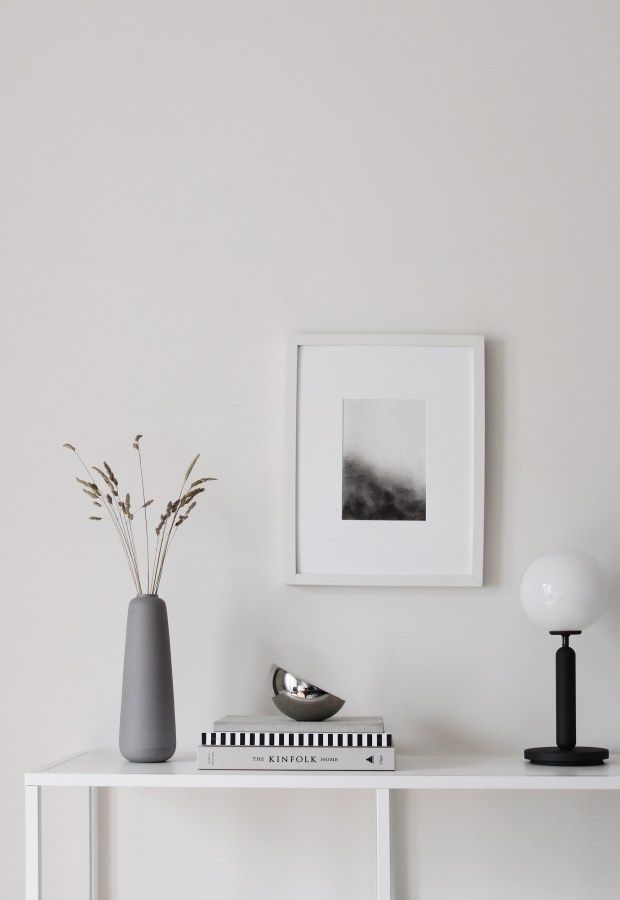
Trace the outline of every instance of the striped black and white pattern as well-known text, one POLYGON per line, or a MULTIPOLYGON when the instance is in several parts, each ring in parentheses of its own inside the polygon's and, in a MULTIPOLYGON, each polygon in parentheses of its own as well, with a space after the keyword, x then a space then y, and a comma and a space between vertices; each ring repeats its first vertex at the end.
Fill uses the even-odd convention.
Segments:
POLYGON ((202 746, 252 747, 376 747, 383 748, 392 746, 392 734, 382 733, 295 733, 273 732, 221 732, 214 732, 202 733, 202 746))

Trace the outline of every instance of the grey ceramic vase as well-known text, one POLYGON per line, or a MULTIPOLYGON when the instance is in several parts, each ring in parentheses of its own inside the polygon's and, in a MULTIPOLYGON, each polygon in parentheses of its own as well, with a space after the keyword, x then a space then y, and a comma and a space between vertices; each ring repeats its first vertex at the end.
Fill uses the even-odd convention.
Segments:
POLYGON ((155 594, 142 594, 129 601, 123 675, 119 743, 120 751, 127 760, 134 762, 164 762, 174 754, 176 747, 176 734, 172 669, 167 611, 165 602, 155 594))

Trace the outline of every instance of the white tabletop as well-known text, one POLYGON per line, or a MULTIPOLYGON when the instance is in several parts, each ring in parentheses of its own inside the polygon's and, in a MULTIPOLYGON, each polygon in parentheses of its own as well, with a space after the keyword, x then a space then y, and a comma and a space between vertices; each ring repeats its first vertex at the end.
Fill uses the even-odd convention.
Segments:
POLYGON ((396 772, 220 771, 196 769, 196 753, 177 753, 168 763, 152 764, 128 763, 117 751, 84 752, 42 770, 26 773, 25 784, 45 786, 264 788, 366 789, 388 788, 393 789, 557 789, 620 790, 620 756, 613 756, 603 766, 585 767, 551 767, 534 765, 516 756, 497 757, 487 756, 397 756, 396 772))

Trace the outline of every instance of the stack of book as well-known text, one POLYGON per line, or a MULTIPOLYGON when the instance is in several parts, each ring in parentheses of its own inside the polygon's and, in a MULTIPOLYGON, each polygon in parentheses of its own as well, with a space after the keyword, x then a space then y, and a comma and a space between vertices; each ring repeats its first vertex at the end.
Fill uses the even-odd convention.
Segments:
POLYGON ((197 754, 198 769, 357 770, 394 770, 395 766, 392 735, 385 732, 383 717, 337 717, 321 722, 297 721, 281 716, 227 716, 214 722, 212 731, 204 732, 197 754))

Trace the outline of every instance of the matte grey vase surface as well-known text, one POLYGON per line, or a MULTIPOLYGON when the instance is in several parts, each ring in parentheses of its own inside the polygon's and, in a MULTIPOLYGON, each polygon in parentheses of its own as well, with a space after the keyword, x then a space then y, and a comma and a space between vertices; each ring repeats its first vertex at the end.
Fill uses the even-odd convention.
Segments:
POLYGON ((120 751, 125 758, 133 762, 164 762, 174 754, 176 747, 175 713, 169 632, 166 603, 155 594, 141 594, 130 601, 128 611, 123 677, 119 741, 120 751))

